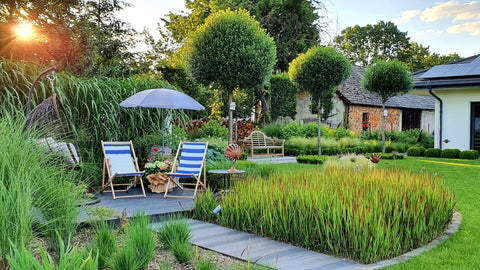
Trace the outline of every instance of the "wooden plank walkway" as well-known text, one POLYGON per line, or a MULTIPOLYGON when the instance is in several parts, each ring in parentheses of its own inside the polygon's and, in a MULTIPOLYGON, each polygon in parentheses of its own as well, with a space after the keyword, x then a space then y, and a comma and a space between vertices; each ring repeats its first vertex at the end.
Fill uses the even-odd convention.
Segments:
MULTIPOLYGON (((191 227, 193 236, 192 243, 204 248, 212 250, 238 259, 247 260, 278 269, 314 270, 336 270, 357 269, 362 267, 363 265, 343 259, 330 256, 287 244, 251 234, 234 230, 217 225, 196 220, 191 220, 191 227)), ((157 229, 162 223, 153 223, 152 226, 157 229)))
MULTIPOLYGON (((140 211, 144 211, 146 215, 154 217, 171 214, 179 213, 193 209, 193 199, 168 197, 164 200, 164 193, 152 193, 149 188, 145 187, 146 197, 121 198, 122 195, 134 195, 141 194, 141 189, 137 187, 132 189, 127 193, 123 192, 116 192, 117 199, 114 200, 111 193, 107 192, 95 195, 100 199, 100 202, 96 204, 88 206, 90 208, 102 207, 114 209, 120 213, 125 209, 127 213, 127 217, 131 217, 136 213, 140 211)), ((186 191, 182 192, 179 188, 175 188, 172 193, 168 194, 188 196, 193 195, 193 191, 186 191)), ((79 222, 84 222, 87 218, 85 212, 83 210, 79 217, 79 222)))

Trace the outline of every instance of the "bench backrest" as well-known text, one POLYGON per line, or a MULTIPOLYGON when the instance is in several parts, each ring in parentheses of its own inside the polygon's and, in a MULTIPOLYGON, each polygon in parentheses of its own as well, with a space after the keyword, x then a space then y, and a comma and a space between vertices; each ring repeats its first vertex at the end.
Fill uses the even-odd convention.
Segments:
POLYGON ((273 144, 273 140, 269 137, 266 136, 263 132, 259 131, 254 131, 246 138, 244 139, 250 140, 253 146, 272 146, 273 144))

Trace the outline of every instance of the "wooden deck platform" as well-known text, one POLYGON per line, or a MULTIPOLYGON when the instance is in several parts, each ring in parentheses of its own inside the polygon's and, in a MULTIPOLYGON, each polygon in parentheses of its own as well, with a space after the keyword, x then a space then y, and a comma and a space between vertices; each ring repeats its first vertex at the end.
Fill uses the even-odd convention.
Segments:
MULTIPOLYGON (((127 192, 129 193, 121 192, 116 192, 117 199, 114 200, 111 193, 107 192, 95 195, 101 200, 98 203, 86 206, 91 208, 100 207, 115 209, 120 213, 125 209, 127 213, 127 217, 131 217, 136 213, 143 210, 147 216, 157 217, 179 213, 193 209, 193 199, 168 197, 164 200, 164 193, 152 193, 149 188, 145 188, 146 197, 125 198, 121 198, 122 195, 134 195, 141 194, 141 188, 134 188, 127 192)), ((175 188, 172 193, 168 193, 172 195, 178 195, 189 196, 193 195, 193 191, 186 191, 182 192, 179 188, 175 188)), ((79 222, 85 222, 88 218, 85 211, 82 211, 79 217, 79 222)))

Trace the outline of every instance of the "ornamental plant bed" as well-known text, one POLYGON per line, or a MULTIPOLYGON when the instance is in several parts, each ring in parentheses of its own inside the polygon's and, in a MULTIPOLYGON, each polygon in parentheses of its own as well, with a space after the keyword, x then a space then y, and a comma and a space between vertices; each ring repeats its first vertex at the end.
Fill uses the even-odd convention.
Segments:
MULTIPOLYGON (((426 173, 413 173, 407 170, 387 169, 375 169, 356 172, 352 169, 338 168, 314 169, 272 175, 264 179, 258 178, 254 181, 244 181, 235 183, 234 191, 221 199, 222 212, 218 221, 221 225, 301 246, 308 249, 344 257, 363 263, 370 263, 397 256, 427 243, 442 233, 451 220, 455 203, 455 195, 444 186, 441 179, 426 173)), ((203 212, 214 204, 211 198, 202 198, 195 203, 194 217, 204 216, 211 219, 211 215, 203 212)))

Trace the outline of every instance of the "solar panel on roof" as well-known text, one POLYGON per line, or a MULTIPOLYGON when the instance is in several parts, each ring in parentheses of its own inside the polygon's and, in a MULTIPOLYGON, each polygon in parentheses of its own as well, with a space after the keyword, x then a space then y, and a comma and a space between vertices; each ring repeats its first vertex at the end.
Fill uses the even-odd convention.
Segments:
POLYGON ((476 76, 480 75, 480 57, 468 64, 457 64, 443 65, 435 66, 431 68, 419 77, 424 79, 433 78, 453 77, 476 76))

